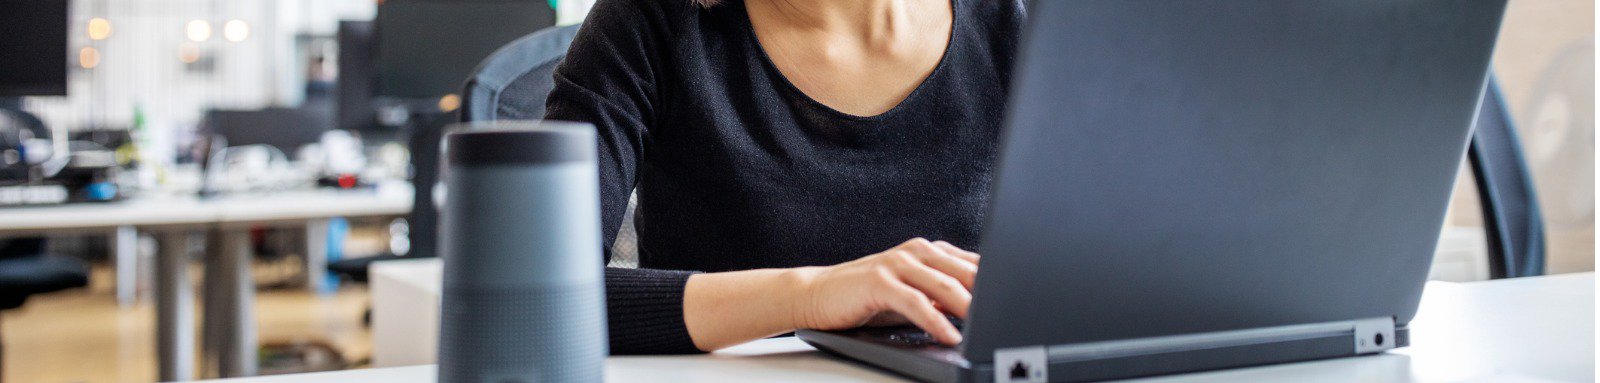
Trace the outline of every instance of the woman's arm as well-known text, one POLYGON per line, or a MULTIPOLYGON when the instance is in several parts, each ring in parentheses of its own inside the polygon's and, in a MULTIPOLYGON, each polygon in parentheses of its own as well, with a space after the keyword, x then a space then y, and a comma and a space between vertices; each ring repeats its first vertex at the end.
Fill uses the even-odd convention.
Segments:
POLYGON ((944 317, 948 314, 965 319, 971 299, 971 290, 979 259, 978 255, 941 241, 935 242, 917 238, 884 252, 834 266, 755 270, 692 275, 688 280, 683 299, 684 322, 695 346, 701 350, 710 351, 799 329, 846 329, 865 325, 909 322, 927 331, 940 342, 953 345, 961 341, 961 333, 944 317))
MULTIPOLYGON (((657 67, 662 60, 661 48, 668 39, 662 8, 671 1, 600 0, 593 8, 554 75, 555 85, 548 97, 546 107, 547 119, 587 122, 596 126, 603 240, 605 261, 611 260, 610 248, 626 213, 629 196, 635 186, 639 161, 649 142, 659 98, 655 89, 657 67)), ((607 268, 605 274, 608 331, 611 354, 660 354, 697 352, 683 324, 683 294, 690 272, 666 270, 607 268)))
MULTIPOLYGON (((965 316, 978 256, 943 243, 916 239, 879 254, 834 266, 705 274, 665 270, 607 268, 606 293, 610 351, 614 354, 684 353, 716 349, 797 329, 843 329, 871 323, 912 323, 928 330, 936 339, 953 345, 961 338, 942 314, 965 316)), ((662 6, 689 6, 689 2, 642 0, 600 0, 594 7, 554 76, 556 84, 547 101, 547 119, 589 122, 597 127, 603 234, 607 261, 636 179, 639 161, 649 143, 659 99, 656 75, 672 38, 662 6)))

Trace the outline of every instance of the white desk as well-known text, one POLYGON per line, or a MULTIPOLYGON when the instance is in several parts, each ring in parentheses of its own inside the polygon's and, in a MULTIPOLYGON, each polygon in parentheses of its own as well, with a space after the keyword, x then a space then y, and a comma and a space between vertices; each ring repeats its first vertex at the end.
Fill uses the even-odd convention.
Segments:
MULTIPOLYGON (((254 257, 249 234, 249 228, 262 225, 304 224, 306 229, 306 284, 314 291, 321 291, 325 280, 328 218, 337 217, 390 216, 405 215, 411 211, 413 195, 410 185, 402 182, 382 185, 372 191, 348 191, 317 189, 251 194, 238 194, 204 200, 206 205, 216 206, 213 230, 218 232, 207 246, 210 259, 206 264, 207 288, 203 293, 205 317, 217 319, 204 322, 202 371, 214 371, 218 377, 254 376, 258 369, 258 349, 254 286, 250 265, 254 257)), ((193 304, 182 300, 192 297, 188 284, 172 282, 178 301, 170 305, 175 317, 192 316, 193 304)), ((180 263, 164 268, 162 280, 187 281, 187 269, 180 263)), ((190 366, 174 365, 173 371, 194 371, 190 366)), ((178 347, 186 347, 193 343, 177 341, 178 347)), ((162 257, 176 260, 181 263, 182 257, 162 257)))
POLYGON ((122 226, 153 226, 202 224, 216 219, 216 207, 206 204, 202 199, 191 197, 162 197, 158 198, 142 198, 103 203, 80 203, 31 207, 13 207, 0 210, 0 230, 11 232, 38 232, 68 230, 84 230, 122 226))
POLYGON ((338 217, 405 215, 411 210, 412 192, 408 184, 396 183, 379 186, 375 191, 339 191, 319 189, 236 195, 205 199, 193 197, 140 198, 100 204, 80 204, 0 209, 0 235, 28 235, 48 232, 114 230, 118 302, 129 302, 132 296, 133 256, 137 230, 156 231, 161 245, 157 260, 157 340, 162 380, 186 380, 194 378, 194 314, 193 291, 188 282, 188 242, 192 233, 219 232, 208 241, 206 307, 208 317, 205 338, 209 360, 223 376, 253 375, 255 368, 256 352, 253 280, 248 268, 253 257, 248 239, 248 227, 255 225, 306 222, 308 228, 307 281, 314 288, 325 279, 326 219, 338 217))
MULTIPOLYGON (((1418 317, 1412 323, 1412 346, 1380 355, 1169 376, 1140 380, 1148 382, 1236 382, 1244 381, 1365 382, 1509 381, 1514 382, 1594 381, 1594 275, 1583 274, 1469 283, 1429 282, 1418 317)), ((606 359, 606 380, 620 382, 653 381, 713 382, 776 381, 815 382, 873 382, 900 381, 896 376, 827 356, 792 338, 761 340, 708 355, 613 357, 606 359)), ((229 380, 236 383, 347 382, 435 383, 435 366, 416 366, 263 377, 229 380)))
POLYGON ((314 189, 230 195, 213 198, 201 198, 193 196, 145 197, 105 203, 80 203, 31 207, 11 207, 0 209, 0 232, 27 233, 68 230, 87 230, 125 226, 149 227, 206 224, 224 222, 255 222, 288 221, 337 216, 360 216, 405 214, 410 211, 412 192, 409 185, 402 183, 385 183, 374 190, 345 191, 322 189, 314 189))

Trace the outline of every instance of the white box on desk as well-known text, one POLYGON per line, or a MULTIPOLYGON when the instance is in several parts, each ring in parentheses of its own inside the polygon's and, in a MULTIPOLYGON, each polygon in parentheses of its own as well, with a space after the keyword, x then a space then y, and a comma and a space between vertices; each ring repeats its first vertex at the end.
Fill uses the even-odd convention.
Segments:
POLYGON ((371 265, 369 271, 369 285, 372 302, 372 363, 373 367, 390 367, 436 363, 439 328, 442 276, 442 264, 438 258, 376 262, 371 265))

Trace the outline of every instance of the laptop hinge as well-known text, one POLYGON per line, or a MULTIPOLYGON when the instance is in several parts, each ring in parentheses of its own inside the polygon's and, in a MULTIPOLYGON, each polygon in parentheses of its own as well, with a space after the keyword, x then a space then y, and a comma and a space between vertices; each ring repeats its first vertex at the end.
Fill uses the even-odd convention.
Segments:
POLYGON ((1395 348, 1395 325, 1392 316, 1341 321, 1268 327, 1201 333, 1047 346, 1039 345, 998 349, 994 351, 995 382, 1048 382, 1048 364, 1094 360, 1273 343, 1318 338, 1347 337, 1351 340, 1353 354, 1376 353, 1395 348))

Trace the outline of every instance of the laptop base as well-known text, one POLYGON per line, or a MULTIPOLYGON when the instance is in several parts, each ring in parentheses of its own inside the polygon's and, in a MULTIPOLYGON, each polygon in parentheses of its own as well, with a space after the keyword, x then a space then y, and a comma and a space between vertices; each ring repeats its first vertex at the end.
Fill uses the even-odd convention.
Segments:
MULTIPOLYGON (((1074 357, 1070 360, 1049 359, 1046 379, 1025 370, 996 375, 994 362, 970 363, 956 348, 910 344, 890 339, 890 335, 919 331, 913 328, 863 329, 831 332, 806 330, 796 332, 797 337, 822 351, 884 369, 919 381, 964 383, 1073 382, 1121 379, 1315 360, 1361 355, 1352 341, 1353 334, 1349 332, 1298 336, 1267 342, 1196 348, 1098 358, 1074 357)), ((1393 347, 1409 346, 1409 330, 1403 326, 1393 329, 1393 347)), ((1010 365, 1007 370, 1015 370, 1020 366, 1010 365)))

